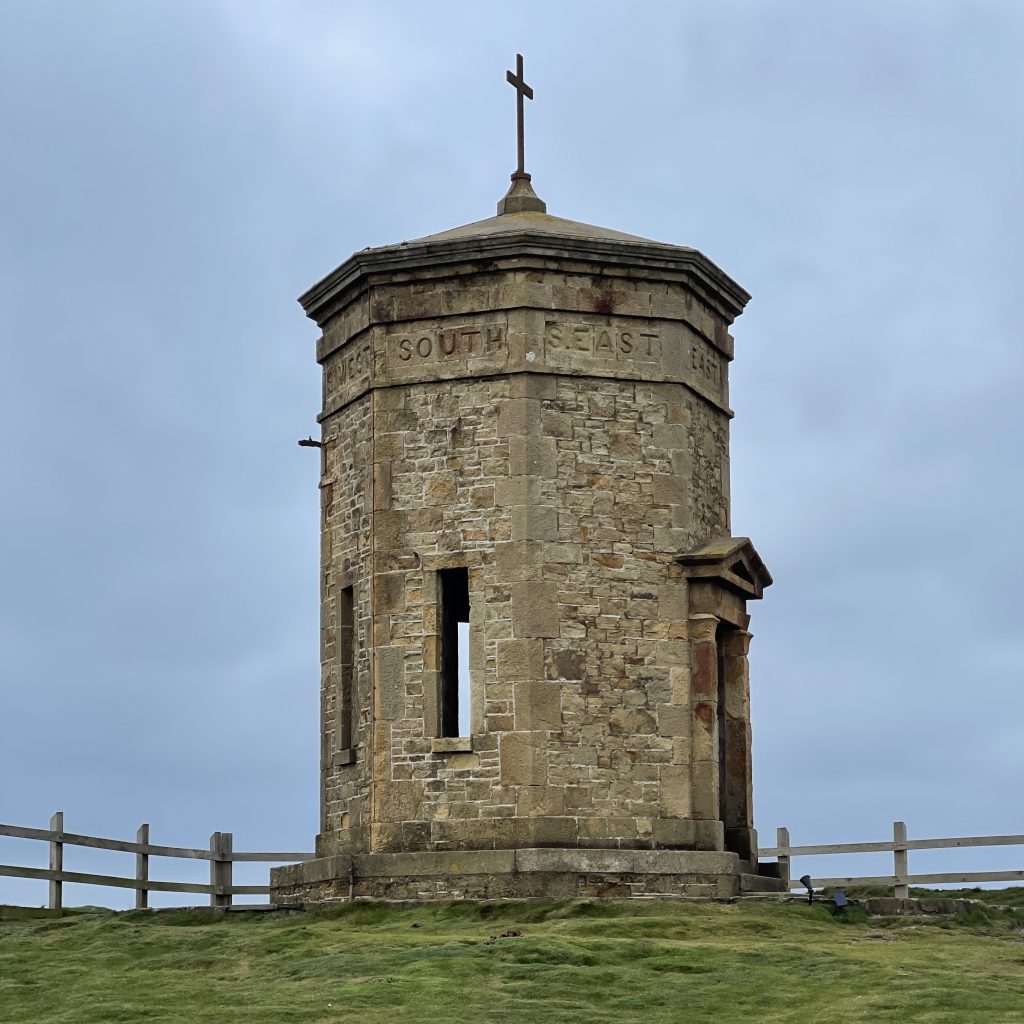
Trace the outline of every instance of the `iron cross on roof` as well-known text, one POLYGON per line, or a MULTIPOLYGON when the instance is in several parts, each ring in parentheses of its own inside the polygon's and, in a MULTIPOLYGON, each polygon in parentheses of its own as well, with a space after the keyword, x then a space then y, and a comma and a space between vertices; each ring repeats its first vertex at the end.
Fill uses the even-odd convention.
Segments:
POLYGON ((510 69, 506 74, 507 80, 517 91, 517 127, 518 161, 516 176, 526 176, 524 157, 524 97, 532 100, 534 96, 533 90, 524 80, 524 62, 522 54, 517 54, 515 75, 510 69))

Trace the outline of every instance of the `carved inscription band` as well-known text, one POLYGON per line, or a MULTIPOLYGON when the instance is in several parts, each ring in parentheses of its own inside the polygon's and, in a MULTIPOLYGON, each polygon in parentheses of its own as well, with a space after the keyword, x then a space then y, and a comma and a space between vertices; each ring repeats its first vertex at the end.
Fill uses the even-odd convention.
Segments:
MULTIPOLYGON (((663 380, 662 374, 689 382, 714 401, 721 399, 725 376, 724 358, 706 342, 681 325, 621 317, 585 319, 544 316, 543 339, 519 335, 520 358, 535 367, 555 372, 635 373, 663 380)), ((424 327, 386 333, 384 352, 375 356, 373 340, 365 335, 325 363, 327 390, 348 402, 383 370, 385 377, 393 373, 399 381, 432 376, 434 372, 451 373, 500 372, 520 366, 509 348, 508 327, 500 322, 424 327)))
POLYGON ((661 355, 661 342, 659 330, 649 328, 615 327, 585 323, 570 323, 547 321, 545 335, 546 351, 553 352, 561 350, 584 353, 607 358, 659 359, 661 355))
POLYGON ((460 359, 502 351, 506 348, 505 333, 501 324, 433 329, 398 337, 394 342, 398 359, 404 362, 422 362, 444 360, 449 358, 460 359))

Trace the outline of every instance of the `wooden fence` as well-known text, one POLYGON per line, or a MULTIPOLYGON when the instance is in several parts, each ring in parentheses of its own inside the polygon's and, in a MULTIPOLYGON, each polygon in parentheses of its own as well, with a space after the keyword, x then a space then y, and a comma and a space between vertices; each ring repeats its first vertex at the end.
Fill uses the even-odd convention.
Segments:
MULTIPOLYGON (((0 824, 0 836, 46 842, 49 846, 49 869, 0 864, 0 876, 40 880, 49 882, 48 908, 58 910, 63 906, 63 882, 134 889, 136 908, 146 908, 151 891, 207 894, 212 907, 230 907, 233 895, 269 895, 269 885, 233 885, 232 869, 235 862, 288 863, 313 859, 313 853, 234 851, 232 832, 213 832, 207 849, 164 846, 150 843, 149 824, 140 825, 135 841, 123 841, 65 832, 62 811, 53 814, 48 830, 0 824), (132 877, 64 871, 63 852, 65 844, 136 854, 136 870, 132 877), (210 883, 177 882, 151 879, 149 857, 185 858, 209 861, 210 883)), ((777 847, 759 850, 762 857, 776 857, 790 889, 802 888, 801 883, 792 880, 793 857, 861 853, 893 853, 892 875, 812 878, 814 888, 831 888, 862 884, 892 886, 896 897, 907 897, 910 885, 927 886, 945 883, 1024 882, 1024 870, 909 874, 908 852, 914 850, 1024 845, 1024 835, 1011 835, 909 840, 904 822, 894 822, 892 841, 792 846, 787 828, 777 829, 777 847)))
POLYGON ((269 885, 233 885, 232 880, 232 865, 237 862, 286 863, 313 859, 313 853, 269 852, 241 852, 233 850, 233 835, 229 832, 213 832, 208 849, 163 846, 150 843, 149 824, 140 825, 134 842, 117 840, 65 832, 63 811, 51 816, 49 829, 42 829, 0 824, 0 836, 48 842, 49 846, 49 869, 43 869, 0 864, 0 876, 44 880, 49 882, 48 908, 60 911, 63 903, 62 887, 65 882, 134 889, 136 909, 148 908, 148 895, 152 891, 208 894, 211 907, 230 907, 233 895, 269 895, 269 885), (135 876, 129 877, 65 871, 63 865, 64 845, 80 846, 136 854, 135 876), (149 857, 183 858, 208 861, 210 866, 210 883, 163 881, 150 878, 149 857))
POLYGON ((787 828, 777 829, 777 847, 759 850, 761 857, 778 857, 781 876, 788 882, 790 889, 804 888, 800 882, 792 880, 791 861, 793 857, 841 854, 891 852, 893 856, 893 871, 892 875, 819 878, 811 878, 814 888, 831 888, 855 885, 877 885, 892 886, 896 897, 907 898, 910 885, 925 886, 947 883, 997 882, 1002 881, 1024 882, 1024 870, 909 874, 908 851, 915 850, 1024 845, 1024 835, 1010 835, 909 840, 905 822, 893 822, 893 840, 880 842, 792 846, 787 828))

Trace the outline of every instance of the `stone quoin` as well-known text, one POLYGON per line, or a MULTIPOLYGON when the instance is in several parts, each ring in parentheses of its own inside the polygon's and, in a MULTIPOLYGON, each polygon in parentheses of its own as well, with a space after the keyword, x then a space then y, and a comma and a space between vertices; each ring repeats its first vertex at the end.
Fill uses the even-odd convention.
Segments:
POLYGON ((771 578, 749 540, 730 535, 728 366, 734 354, 730 326, 750 296, 700 252, 550 216, 520 168, 496 216, 411 242, 360 251, 301 296, 303 308, 322 330, 316 353, 323 370, 321 477, 321 817, 315 860, 271 871, 272 900, 281 904, 352 898, 417 899, 734 894, 781 887, 777 879, 759 875, 752 813, 747 601, 759 599, 771 578))

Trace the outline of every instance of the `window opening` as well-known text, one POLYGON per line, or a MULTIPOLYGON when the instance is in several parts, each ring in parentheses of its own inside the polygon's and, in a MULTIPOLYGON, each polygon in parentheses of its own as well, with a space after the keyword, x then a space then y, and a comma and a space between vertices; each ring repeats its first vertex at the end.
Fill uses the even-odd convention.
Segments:
POLYGON ((336 731, 336 751, 352 750, 355 745, 354 714, 353 702, 355 662, 354 644, 354 589, 350 586, 341 589, 338 600, 338 677, 336 731))
POLYGON ((726 708, 727 693, 726 684, 726 657, 725 650, 727 629, 723 626, 719 626, 716 637, 717 655, 717 718, 718 752, 719 806, 719 819, 725 824, 728 820, 728 808, 729 802, 727 769, 728 735, 726 708))
POLYGON ((439 692, 441 711, 441 735, 445 737, 470 736, 469 629, 469 593, 468 570, 464 568, 439 570, 439 592, 438 611, 441 654, 439 669, 439 692))

